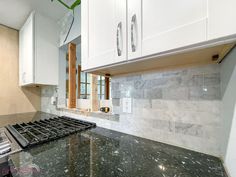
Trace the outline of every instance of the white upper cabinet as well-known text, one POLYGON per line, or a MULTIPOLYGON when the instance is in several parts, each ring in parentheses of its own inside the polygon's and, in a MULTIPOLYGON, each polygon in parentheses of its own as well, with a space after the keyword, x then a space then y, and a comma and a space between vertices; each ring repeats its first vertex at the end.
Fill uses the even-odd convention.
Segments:
POLYGON ((209 0, 209 20, 208 24, 209 32, 209 39, 214 39, 231 35, 236 34, 236 25, 235 21, 236 17, 236 10, 235 12, 236 5, 236 1, 234 0, 229 0, 225 1, 221 0, 209 0))
POLYGON ((19 83, 20 85, 24 85, 27 83, 33 83, 34 78, 33 77, 33 71, 34 59, 33 61, 34 55, 34 36, 33 31, 34 27, 33 14, 31 14, 29 18, 27 20, 24 25, 21 29, 19 33, 19 76, 19 83))
POLYGON ((126 60, 127 56, 126 43, 126 0, 83 0, 82 3, 82 51, 82 70, 104 66, 126 60))
POLYGON ((21 29, 19 38, 20 42, 19 51, 20 56, 19 59, 19 82, 20 86, 29 85, 58 85, 58 67, 59 47, 58 49, 59 34, 57 24, 53 21, 37 13, 32 12, 29 17, 21 29))
POLYGON ((128 41, 128 59, 134 59, 138 58, 142 56, 142 12, 142 0, 128 0, 128 19, 127 23, 128 41))
POLYGON ((190 45, 205 41, 207 40, 207 0, 180 0, 176 1, 170 0, 142 0, 142 20, 143 24, 142 35, 142 52, 143 56, 150 55, 190 45))
POLYGON ((179 53, 186 51, 190 51, 194 49, 214 45, 212 39, 229 36, 236 33, 236 25, 233 23, 236 18, 236 14, 234 8, 236 5, 236 0, 228 0, 227 2, 220 0, 180 0, 176 1, 170 0, 82 0, 82 70, 93 71, 109 71, 109 68, 115 70, 117 63, 129 63, 155 57, 162 57, 174 52, 179 53))

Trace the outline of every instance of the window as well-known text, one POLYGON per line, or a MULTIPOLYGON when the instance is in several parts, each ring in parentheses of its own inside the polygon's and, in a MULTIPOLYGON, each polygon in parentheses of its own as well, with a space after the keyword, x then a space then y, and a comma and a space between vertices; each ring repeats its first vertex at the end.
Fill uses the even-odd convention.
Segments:
POLYGON ((98 89, 98 99, 102 100, 105 99, 105 77, 103 76, 98 76, 98 83, 97 81, 98 89))
POLYGON ((90 97, 90 83, 91 85, 90 80, 90 74, 83 72, 81 72, 80 75, 81 78, 79 79, 81 80, 80 85, 80 99, 89 99, 90 97))
MULTIPOLYGON (((109 99, 110 91, 110 79, 108 74, 107 73, 106 77, 102 76, 92 75, 88 73, 82 72, 81 71, 81 65, 79 64, 79 60, 77 60, 76 53, 76 45, 72 43, 70 43, 68 49, 69 55, 66 56, 66 67, 65 65, 66 71, 66 96, 68 99, 67 104, 69 108, 75 108, 80 105, 76 105, 77 101, 77 99, 94 99, 90 101, 92 101, 92 105, 96 102, 97 102, 97 97, 100 101, 101 100, 109 99), (91 88, 96 89, 92 92, 91 93, 91 88)), ((92 106, 90 106, 92 110, 94 110, 93 106, 92 106)))

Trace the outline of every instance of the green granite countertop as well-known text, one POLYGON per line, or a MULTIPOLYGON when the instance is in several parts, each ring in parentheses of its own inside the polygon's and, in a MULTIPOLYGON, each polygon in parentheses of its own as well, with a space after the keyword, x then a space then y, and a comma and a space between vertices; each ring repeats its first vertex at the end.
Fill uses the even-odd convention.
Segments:
POLYGON ((173 146, 121 133, 97 127, 97 128, 73 135, 34 147, 12 155, 9 158, 10 163, 12 164, 11 169, 14 177, 68 177, 227 177, 221 162, 218 158, 195 152, 173 146))

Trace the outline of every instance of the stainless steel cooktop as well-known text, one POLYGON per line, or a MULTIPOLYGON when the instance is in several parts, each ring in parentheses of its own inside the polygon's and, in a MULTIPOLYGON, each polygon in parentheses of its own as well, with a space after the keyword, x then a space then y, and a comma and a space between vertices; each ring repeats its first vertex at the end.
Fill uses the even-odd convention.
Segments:
POLYGON ((4 128, 0 128, 0 159, 1 159, 6 156, 10 154, 18 152, 22 150, 22 149, 18 144, 16 141, 7 130, 7 129, 3 127, 4 128))

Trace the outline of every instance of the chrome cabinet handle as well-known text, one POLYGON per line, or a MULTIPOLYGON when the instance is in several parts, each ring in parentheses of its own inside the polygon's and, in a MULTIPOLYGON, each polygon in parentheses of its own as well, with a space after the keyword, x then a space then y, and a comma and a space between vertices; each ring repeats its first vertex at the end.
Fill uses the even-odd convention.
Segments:
POLYGON ((136 52, 137 48, 137 18, 135 13, 132 17, 131 22, 131 44, 132 52, 136 52))
POLYGON ((117 33, 116 37, 117 45, 117 52, 118 56, 121 56, 122 54, 122 47, 123 49, 122 42, 122 22, 120 22, 117 27, 117 33))

